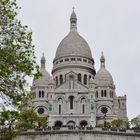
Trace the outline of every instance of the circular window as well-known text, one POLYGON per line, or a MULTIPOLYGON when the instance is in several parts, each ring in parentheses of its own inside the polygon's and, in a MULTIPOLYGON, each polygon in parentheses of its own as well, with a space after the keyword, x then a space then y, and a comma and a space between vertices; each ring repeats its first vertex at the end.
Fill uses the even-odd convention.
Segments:
POLYGON ((46 111, 42 108, 39 108, 38 110, 38 114, 42 114, 46 111))
POLYGON ((108 112, 108 108, 106 107, 102 107, 101 110, 102 113, 105 114, 108 112))

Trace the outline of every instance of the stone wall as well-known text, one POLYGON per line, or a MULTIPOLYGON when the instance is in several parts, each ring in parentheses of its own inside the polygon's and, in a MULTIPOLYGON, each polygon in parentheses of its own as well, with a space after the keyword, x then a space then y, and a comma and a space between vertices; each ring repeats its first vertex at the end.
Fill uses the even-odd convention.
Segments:
POLYGON ((24 131, 14 140, 140 140, 140 131, 126 130, 116 130, 107 129, 109 130, 104 130, 101 128, 95 128, 88 130, 78 129, 74 129, 62 128, 59 130, 32 130, 24 131))

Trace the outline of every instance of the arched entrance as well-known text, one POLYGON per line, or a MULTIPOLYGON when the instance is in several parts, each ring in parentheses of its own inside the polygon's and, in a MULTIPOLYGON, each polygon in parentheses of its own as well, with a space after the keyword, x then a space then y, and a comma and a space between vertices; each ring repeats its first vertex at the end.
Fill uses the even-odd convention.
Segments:
POLYGON ((62 127, 62 124, 64 124, 60 121, 56 121, 55 123, 55 127, 62 127))
POLYGON ((74 127, 76 123, 73 121, 69 121, 67 124, 67 126, 72 127, 74 127))
POLYGON ((80 126, 84 127, 88 125, 88 122, 84 120, 83 119, 80 123, 80 126))

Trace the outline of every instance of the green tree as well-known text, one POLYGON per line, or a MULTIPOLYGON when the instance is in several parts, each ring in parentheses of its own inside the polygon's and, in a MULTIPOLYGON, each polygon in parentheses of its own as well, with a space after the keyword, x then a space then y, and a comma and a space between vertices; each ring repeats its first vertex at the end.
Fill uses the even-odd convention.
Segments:
POLYGON ((38 120, 38 128, 46 128, 48 126, 48 122, 47 119, 49 118, 39 117, 38 120))
POLYGON ((22 100, 22 95, 23 95, 25 91, 25 87, 27 83, 26 78, 26 76, 31 76, 35 75, 36 72, 38 72, 38 67, 35 61, 34 47, 32 44, 32 32, 30 31, 29 30, 27 26, 22 26, 21 21, 17 19, 17 12, 18 12, 20 8, 16 5, 16 0, 0 0, 0 98, 1 98, 7 102, 14 103, 14 106, 15 105, 19 104, 17 103, 22 100))
POLYGON ((120 119, 116 119, 111 122, 112 127, 117 127, 117 128, 121 127, 121 126, 123 122, 124 121, 120 119))
POLYGON ((104 121, 104 127, 106 128, 110 128, 111 127, 111 123, 108 121, 104 121))
POLYGON ((17 125, 18 128, 29 129, 36 128, 37 126, 38 119, 38 115, 36 113, 33 109, 26 109, 28 110, 23 110, 20 114, 18 126, 17 125))
POLYGON ((1 112, 0 115, 0 136, 1 138, 6 140, 10 140, 17 135, 18 131, 15 130, 18 120, 19 116, 19 113, 17 111, 13 111, 5 110, 1 112))
POLYGON ((133 128, 137 128, 140 129, 140 115, 136 117, 131 120, 131 124, 133 128))
POLYGON ((22 101, 19 103, 18 108, 20 111, 27 110, 29 108, 31 108, 32 104, 31 106, 32 102, 31 104, 32 100, 32 94, 31 93, 27 93, 28 94, 24 94, 22 97, 22 101))
POLYGON ((112 121, 111 122, 111 127, 120 128, 129 128, 129 121, 127 120, 120 119, 116 119, 112 121))

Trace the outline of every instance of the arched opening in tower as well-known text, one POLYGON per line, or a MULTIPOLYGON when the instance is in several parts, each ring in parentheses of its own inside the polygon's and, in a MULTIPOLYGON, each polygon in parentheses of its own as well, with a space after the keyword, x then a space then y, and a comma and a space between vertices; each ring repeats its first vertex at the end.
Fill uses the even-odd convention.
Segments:
POLYGON ((62 127, 62 124, 64 124, 60 121, 56 121, 55 123, 55 127, 62 127))
POLYGON ((80 123, 80 126, 83 127, 87 126, 88 124, 88 122, 84 120, 83 119, 80 123))
POLYGON ((67 124, 68 127, 74 127, 76 123, 73 121, 69 121, 67 124))

